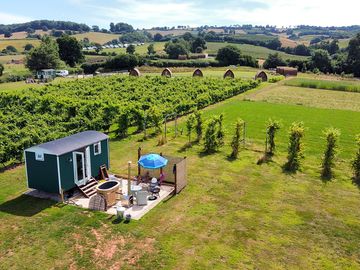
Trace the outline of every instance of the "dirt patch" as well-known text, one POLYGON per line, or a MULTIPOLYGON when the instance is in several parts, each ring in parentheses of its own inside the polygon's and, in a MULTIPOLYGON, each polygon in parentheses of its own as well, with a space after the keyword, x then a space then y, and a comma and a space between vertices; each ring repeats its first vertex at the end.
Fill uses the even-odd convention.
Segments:
MULTIPOLYGON (((77 234, 73 234, 73 238, 75 241, 75 249, 78 255, 83 256, 87 252, 92 254, 91 258, 96 268, 103 269, 110 269, 114 270, 121 269, 123 266, 128 265, 136 266, 141 258, 145 255, 151 254, 155 252, 155 238, 145 238, 139 239, 129 235, 115 235, 109 230, 105 228, 109 226, 103 226, 102 229, 92 229, 91 234, 87 237, 77 234)), ((77 269, 75 264, 71 264, 71 269, 77 269)))

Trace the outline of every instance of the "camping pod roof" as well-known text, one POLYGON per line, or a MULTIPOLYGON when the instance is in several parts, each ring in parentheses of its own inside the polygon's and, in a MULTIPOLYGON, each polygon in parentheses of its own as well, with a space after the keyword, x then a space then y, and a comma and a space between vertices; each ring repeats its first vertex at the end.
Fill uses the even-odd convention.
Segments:
POLYGON ((95 131, 86 131, 79 133, 66 137, 45 143, 35 146, 29 148, 24 151, 32 152, 40 151, 46 154, 56 155, 58 156, 87 146, 103 140, 108 139, 108 136, 103 133, 95 131))

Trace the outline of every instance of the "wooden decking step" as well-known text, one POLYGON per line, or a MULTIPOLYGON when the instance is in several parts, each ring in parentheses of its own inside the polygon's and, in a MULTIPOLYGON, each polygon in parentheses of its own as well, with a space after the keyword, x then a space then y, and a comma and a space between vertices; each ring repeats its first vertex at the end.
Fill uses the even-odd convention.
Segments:
POLYGON ((96 194, 96 187, 98 183, 95 179, 91 179, 86 185, 78 186, 82 193, 88 198, 95 194, 96 194))

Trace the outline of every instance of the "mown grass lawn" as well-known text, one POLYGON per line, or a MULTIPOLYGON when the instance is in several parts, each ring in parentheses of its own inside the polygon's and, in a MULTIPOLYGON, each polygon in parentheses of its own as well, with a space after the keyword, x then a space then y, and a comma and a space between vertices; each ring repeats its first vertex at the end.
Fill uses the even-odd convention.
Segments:
MULTIPOLYGON (((183 147, 187 142, 186 134, 174 139, 170 133, 168 144, 157 147, 157 137, 141 142, 141 133, 122 140, 112 140, 110 145, 111 171, 125 174, 128 160, 136 161, 137 149, 140 145, 145 151, 163 152, 172 155, 188 157, 188 186, 177 196, 161 204, 137 222, 115 224, 114 219, 103 214, 32 198, 21 195, 26 189, 23 166, 0 173, 0 269, 7 269, 121 269, 237 269, 358 269, 360 265, 360 190, 351 183, 349 160, 355 152, 353 136, 360 131, 360 112, 312 108, 302 106, 243 101, 243 94, 203 110, 205 118, 221 113, 225 114, 226 144, 230 141, 234 121, 241 116, 247 123, 247 147, 241 151, 239 160, 230 161, 227 157, 231 150, 227 145, 214 155, 202 155, 202 146, 195 144, 191 147, 183 147), (286 160, 287 128, 292 121, 304 121, 306 128, 305 142, 306 156, 302 172, 292 175, 283 173, 281 167, 286 160), (330 125, 340 128, 342 132, 340 144, 341 152, 335 172, 335 179, 324 184, 319 177, 319 165, 324 142, 320 131, 330 125), (273 162, 259 166, 256 162, 263 148, 265 122, 270 117, 282 120, 283 128, 277 136, 278 150, 273 162)), ((182 118, 180 129, 184 126, 182 118)), ((172 133, 174 128, 169 124, 172 133)))
POLYGON ((296 87, 284 85, 281 83, 276 85, 271 85, 259 91, 252 93, 247 96, 247 99, 254 101, 261 101, 273 103, 290 104, 321 108, 330 108, 344 110, 360 111, 360 93, 342 91, 342 92, 330 90, 318 89, 313 89, 301 87, 296 87))

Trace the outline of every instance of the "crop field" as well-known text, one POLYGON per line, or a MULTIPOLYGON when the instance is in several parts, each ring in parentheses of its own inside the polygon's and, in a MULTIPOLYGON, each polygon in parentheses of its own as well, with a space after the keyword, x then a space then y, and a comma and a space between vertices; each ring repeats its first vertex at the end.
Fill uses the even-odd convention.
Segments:
POLYGON ((24 46, 27 44, 31 44, 34 46, 36 46, 40 44, 40 40, 34 39, 0 39, 0 50, 2 50, 6 48, 7 46, 11 45, 15 47, 19 52, 23 52, 24 50, 24 46))
POLYGON ((186 77, 170 79, 162 77, 148 77, 136 78, 120 76, 113 76, 109 78, 97 78, 70 81, 60 84, 50 84, 42 89, 31 89, 20 92, 3 91, 0 95, 0 118, 2 125, 0 136, 2 142, 0 150, 1 164, 21 159, 23 149, 31 145, 84 130, 99 129, 107 130, 117 119, 118 114, 126 117, 130 125, 137 126, 139 130, 143 129, 146 114, 149 126, 158 124, 155 120, 167 114, 175 112, 179 115, 185 114, 192 110, 202 108, 256 87, 259 83, 255 81, 238 79, 232 80, 224 80, 216 78, 208 78, 204 81, 198 78, 186 77))
POLYGON ((219 49, 226 46, 227 45, 232 45, 237 47, 241 50, 243 54, 252 56, 256 58, 265 59, 266 59, 269 54, 272 53, 279 53, 279 54, 283 59, 287 59, 296 60, 294 59, 302 60, 308 58, 304 56, 293 55, 282 52, 269 49, 265 47, 257 46, 246 44, 225 43, 215 42, 208 42, 207 45, 208 49, 205 51, 212 54, 216 54, 219 49))
MULTIPOLYGON (((333 109, 329 103, 327 109, 257 101, 244 101, 248 96, 264 90, 268 85, 263 83, 260 87, 203 109, 204 120, 224 112, 225 146, 213 155, 204 155, 202 142, 189 144, 186 134, 173 138, 173 123, 169 124, 168 144, 157 146, 157 136, 142 142, 142 134, 134 134, 124 140, 114 139, 110 141, 111 172, 125 174, 128 160, 136 161, 137 149, 140 145, 145 151, 160 152, 176 156, 187 156, 188 186, 178 195, 160 204, 139 221, 118 224, 114 218, 101 213, 22 195, 26 188, 24 166, 0 172, 0 219, 0 265, 5 269, 17 269, 26 267, 30 269, 48 268, 69 269, 108 269, 112 268, 131 269, 299 269, 360 269, 360 197, 359 188, 352 183, 349 161, 355 152, 355 134, 359 132, 360 112, 333 109), (295 121, 303 121, 306 127, 304 142, 305 154, 302 171, 296 174, 285 174, 280 167, 285 163, 289 124, 295 121), (321 130, 330 126, 341 128, 340 155, 336 160, 335 179, 325 183, 321 181, 319 168, 325 143, 321 130), (277 151, 273 161, 260 166, 256 164, 264 145, 266 121, 270 118, 281 120, 282 127, 276 137, 277 151), (247 142, 238 160, 229 160, 231 135, 237 118, 243 118, 247 124, 247 142)), ((90 89, 80 91, 74 83, 47 87, 56 99, 62 94, 63 86, 69 86, 63 97, 75 95, 79 92, 87 95, 90 89)), ((109 94, 95 87, 102 99, 109 94)), ((115 78, 108 78, 109 89, 114 86, 115 78)), ((334 94, 358 94, 335 91, 328 91, 334 94)), ((180 121, 180 128, 184 127, 184 117, 180 121)), ((98 80, 78 83, 93 84, 98 80)), ((315 88, 308 91, 322 91, 315 88)))
POLYGON ((294 79, 288 80, 284 83, 289 86, 295 86, 308 88, 321 89, 334 90, 341 91, 356 92, 360 92, 360 80, 347 81, 343 80, 320 80, 314 79, 300 78, 296 78, 294 79))
POLYGON ((113 40, 113 39, 117 39, 122 35, 105 33, 95 32, 86 32, 88 33, 84 33, 72 35, 78 40, 83 40, 84 38, 88 38, 90 42, 92 42, 102 44, 106 43, 113 40))
POLYGON ((297 46, 299 44, 296 41, 289 39, 285 36, 279 36, 279 39, 282 45, 282 47, 288 47, 293 48, 297 46))

